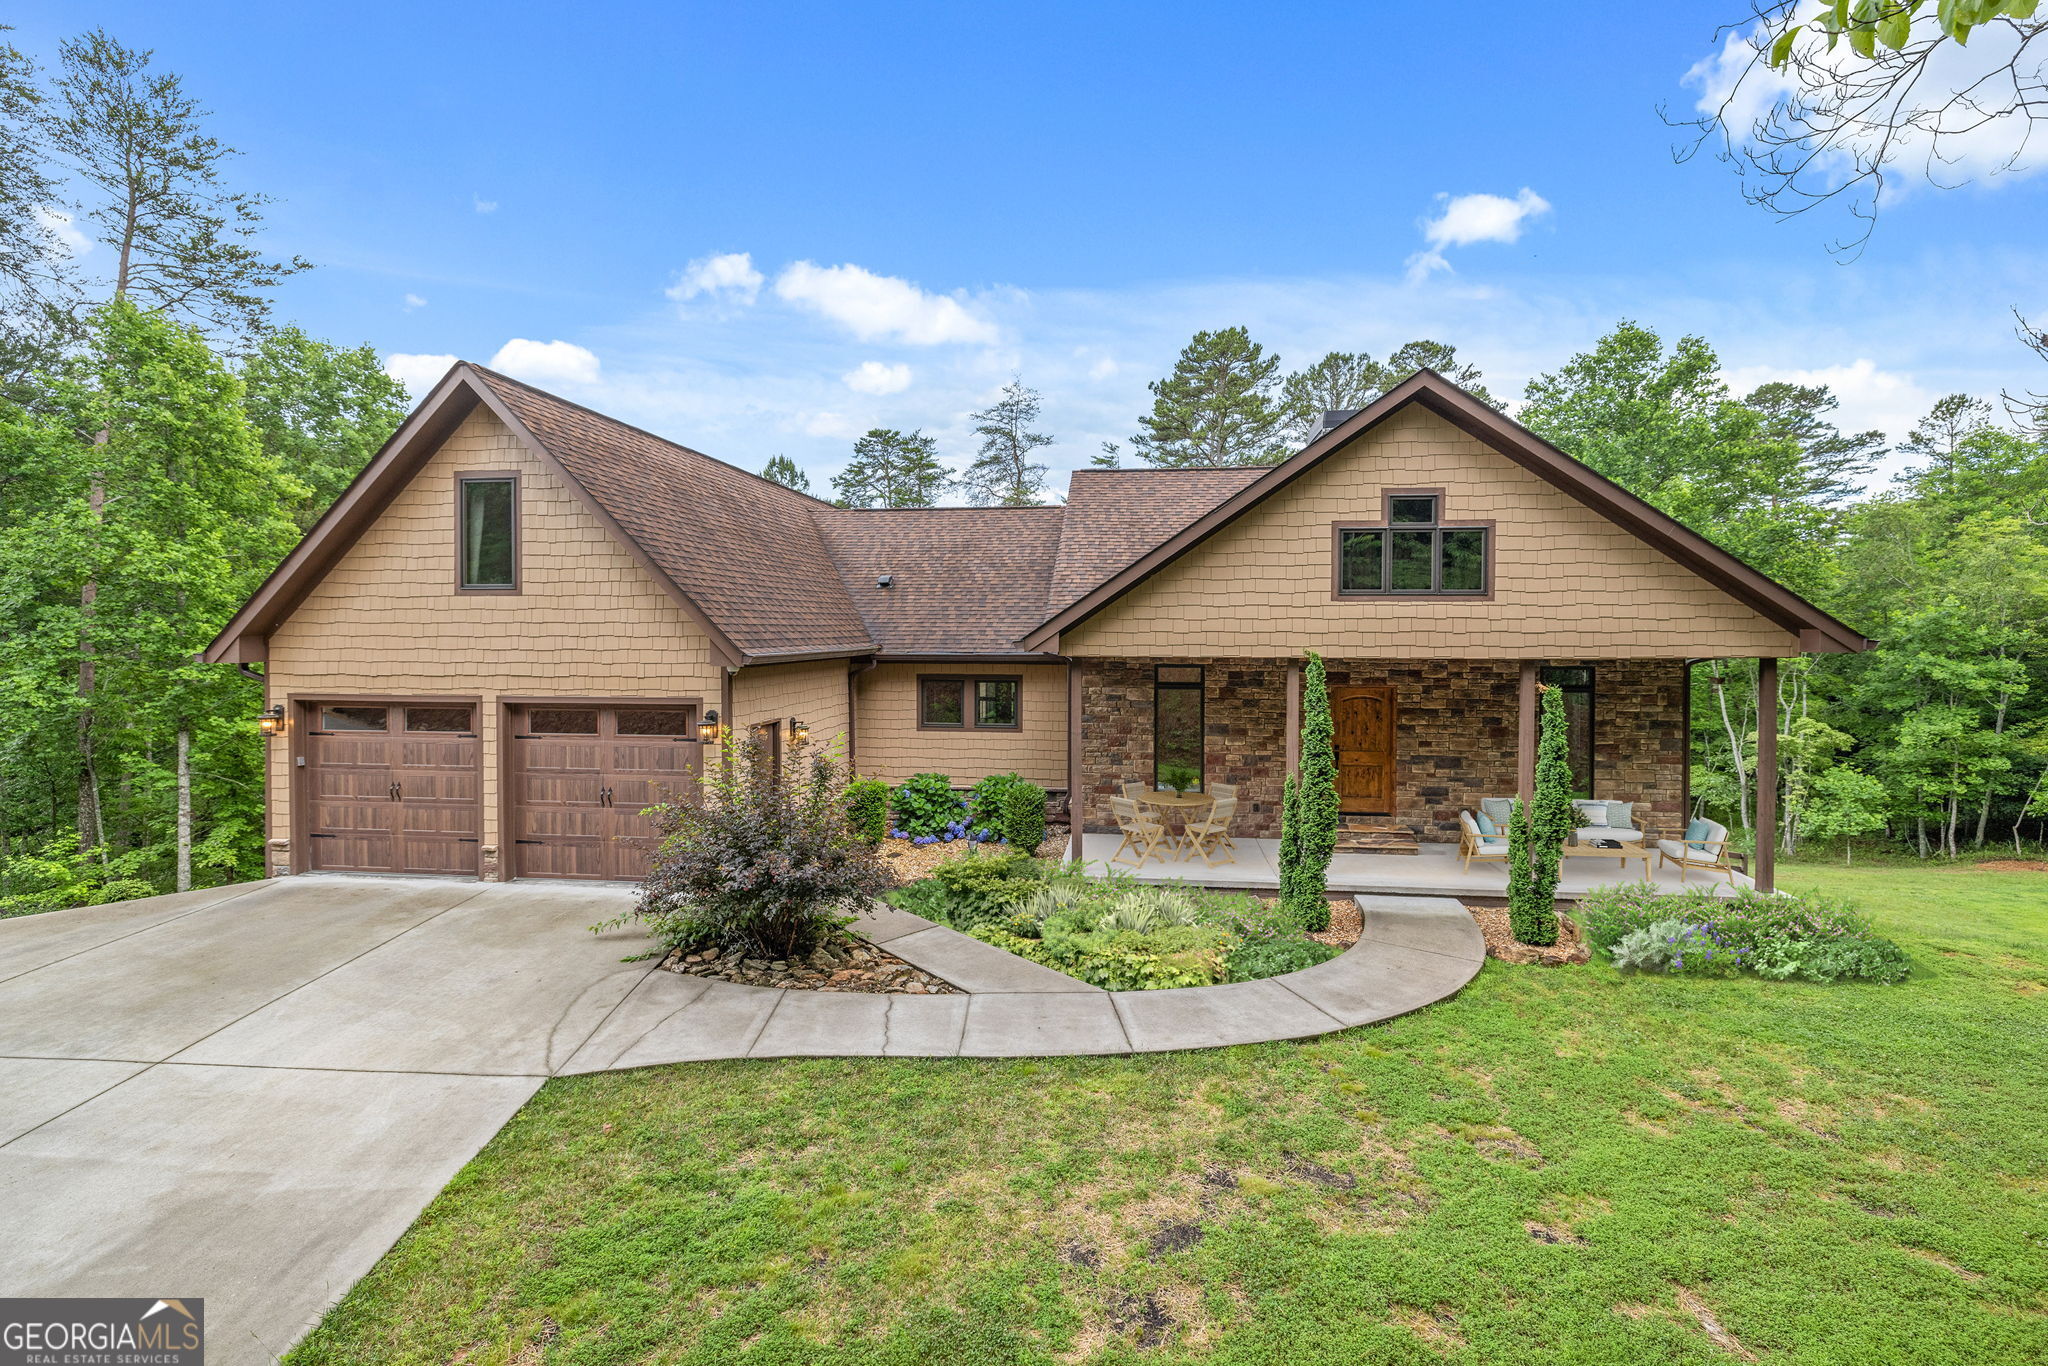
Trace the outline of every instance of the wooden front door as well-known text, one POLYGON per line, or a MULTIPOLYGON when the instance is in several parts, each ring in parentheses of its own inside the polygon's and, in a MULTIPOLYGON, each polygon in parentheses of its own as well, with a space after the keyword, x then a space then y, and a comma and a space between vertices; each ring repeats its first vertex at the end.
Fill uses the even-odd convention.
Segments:
POLYGON ((314 871, 477 874, 480 824, 479 742, 473 704, 393 704, 352 702, 310 705, 305 751, 309 805, 307 866, 314 871))
POLYGON ((643 707, 562 705, 516 707, 511 714, 511 840, 514 876, 638 881, 646 874, 658 840, 654 822, 641 812, 695 789, 699 751, 692 708, 654 705, 643 707))
POLYGON ((1386 685, 1345 685, 1329 689, 1334 729, 1340 812, 1347 814, 1393 815, 1395 806, 1395 741, 1396 689, 1386 685))

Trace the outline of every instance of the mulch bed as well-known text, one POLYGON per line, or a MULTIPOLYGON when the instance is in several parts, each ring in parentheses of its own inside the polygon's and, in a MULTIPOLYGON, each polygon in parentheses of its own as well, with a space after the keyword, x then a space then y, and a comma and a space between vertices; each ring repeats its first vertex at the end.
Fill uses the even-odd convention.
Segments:
POLYGON ((2006 872, 2048 872, 2048 861, 2009 859, 1978 862, 1974 866, 1979 870, 2006 872))
POLYGON ((1307 934, 1308 938, 1321 943, 1341 948, 1348 948, 1356 943, 1362 931, 1363 914, 1353 897, 1328 897, 1330 909, 1330 925, 1326 931, 1307 934))
MULTIPOLYGON (((992 852, 1008 852, 1007 845, 983 845, 961 840, 919 846, 907 840, 888 838, 881 844, 881 852, 898 886, 925 878, 940 864, 968 856, 971 851, 988 849, 992 852)), ((1040 859, 1058 860, 1063 857, 1068 841, 1066 827, 1051 827, 1035 853, 1040 859)))
POLYGON ((1507 908, 1466 904, 1466 908, 1481 928, 1488 956, 1507 963, 1552 966, 1587 963, 1592 955, 1578 927, 1567 913, 1558 912, 1559 940, 1556 945, 1544 947, 1521 944, 1513 937, 1507 908))
POLYGON ((791 960, 749 958, 712 949, 690 952, 675 950, 659 965, 665 970, 749 985, 821 991, 926 995, 961 994, 959 988, 917 968, 874 945, 850 935, 834 935, 807 957, 791 960))

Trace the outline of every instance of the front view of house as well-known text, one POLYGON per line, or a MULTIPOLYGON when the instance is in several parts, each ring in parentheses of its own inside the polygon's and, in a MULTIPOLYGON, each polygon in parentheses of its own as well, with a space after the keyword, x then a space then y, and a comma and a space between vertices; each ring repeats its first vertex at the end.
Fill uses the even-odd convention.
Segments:
POLYGON ((1087 831, 1112 830, 1108 801, 1126 782, 1236 783, 1243 834, 1276 835, 1283 779, 1297 760, 1303 652, 1328 660, 1344 813, 1428 842, 1457 840, 1459 811, 1532 786, 1537 684, 1563 688, 1580 794, 1631 802, 1651 835, 1676 835, 1687 817, 1688 661, 1862 650, 1869 641, 1429 371, 1419 373, 1274 468, 1076 471, 1063 507, 871 510, 834 507, 481 368, 457 364, 208 650, 206 659, 262 667, 270 703, 269 864, 273 874, 337 871, 602 879, 640 877, 652 847, 645 806, 692 786, 721 728, 736 728, 776 752, 799 735, 842 745, 859 773, 893 782, 934 770, 963 785, 1010 770, 1049 789, 1087 831))

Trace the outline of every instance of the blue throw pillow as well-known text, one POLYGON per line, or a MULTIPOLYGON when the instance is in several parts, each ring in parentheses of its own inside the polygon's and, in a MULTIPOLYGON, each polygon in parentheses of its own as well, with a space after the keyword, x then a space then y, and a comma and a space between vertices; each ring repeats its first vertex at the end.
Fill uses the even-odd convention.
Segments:
POLYGON ((1476 822, 1480 833, 1484 836, 1494 836, 1499 834, 1499 828, 1494 821, 1482 810, 1476 816, 1476 822))
POLYGON ((1688 824, 1684 837, 1686 842, 1701 852, 1708 852, 1706 844, 1710 839, 1711 824, 1704 818, 1696 818, 1688 824))

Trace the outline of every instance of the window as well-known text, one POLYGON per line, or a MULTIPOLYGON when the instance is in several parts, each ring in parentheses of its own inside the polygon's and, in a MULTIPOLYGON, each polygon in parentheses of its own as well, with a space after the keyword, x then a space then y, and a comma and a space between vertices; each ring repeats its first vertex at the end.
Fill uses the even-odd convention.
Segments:
POLYGON ((387 709, 383 707, 341 706, 326 706, 321 709, 321 731, 385 731, 387 724, 387 709))
POLYGON ((923 729, 1018 730, 1021 726, 1021 678, 1012 677, 919 676, 918 683, 918 726, 923 729))
POLYGON ((1335 530, 1335 589, 1338 596, 1381 594, 1484 595, 1490 588, 1488 557, 1490 525, 1446 524, 1441 519, 1442 495, 1434 493, 1388 495, 1385 524, 1373 526, 1338 526, 1335 530))
POLYGON ((684 737, 688 731, 688 713, 680 709, 622 709, 616 712, 616 732, 620 736, 684 737))
POLYGON ((1155 667, 1154 787, 1201 790, 1205 775, 1204 667, 1159 665, 1155 667))
POLYGON ((405 712, 405 726, 408 733, 439 732, 470 733, 471 710, 468 706, 445 707, 406 707, 405 712))
POLYGON ((1541 683, 1559 688, 1562 692, 1567 720, 1567 751, 1573 777, 1573 797, 1590 798, 1594 796, 1595 719, 1594 698, 1594 671, 1590 666, 1542 667, 1539 676, 1541 683))
POLYGON ((517 479, 512 475, 460 476, 457 482, 459 522, 459 588, 470 591, 517 591, 517 479))
POLYGON ((537 708, 531 711, 528 730, 534 735, 586 735, 595 736, 598 732, 598 711, 593 708, 537 708))

